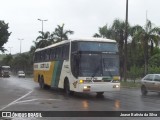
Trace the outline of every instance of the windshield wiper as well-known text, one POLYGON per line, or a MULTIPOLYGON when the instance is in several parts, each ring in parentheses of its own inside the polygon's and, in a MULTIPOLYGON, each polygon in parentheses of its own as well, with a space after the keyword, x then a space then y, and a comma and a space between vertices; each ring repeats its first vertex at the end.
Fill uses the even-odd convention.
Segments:
POLYGON ((104 63, 104 58, 103 60, 103 65, 107 68, 107 72, 108 72, 110 77, 114 77, 113 76, 110 70, 109 71, 109 66, 105 64, 104 63))
POLYGON ((93 83, 93 79, 99 70, 101 66, 101 64, 99 64, 94 71, 91 77, 93 78, 91 79, 93 83))

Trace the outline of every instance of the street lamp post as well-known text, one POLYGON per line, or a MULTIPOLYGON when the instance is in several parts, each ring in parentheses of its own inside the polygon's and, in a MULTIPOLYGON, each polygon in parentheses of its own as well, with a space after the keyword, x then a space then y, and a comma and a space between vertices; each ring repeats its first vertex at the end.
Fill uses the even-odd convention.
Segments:
POLYGON ((25 39, 17 39, 20 40, 20 55, 21 53, 21 41, 25 39))
POLYGON ((125 54, 124 63, 124 81, 128 80, 127 79, 127 44, 128 30, 128 0, 126 0, 126 15, 125 28, 125 43, 124 56, 125 54))
POLYGON ((47 20, 37 19, 42 22, 42 34, 43 32, 43 22, 45 21, 49 21, 47 20))

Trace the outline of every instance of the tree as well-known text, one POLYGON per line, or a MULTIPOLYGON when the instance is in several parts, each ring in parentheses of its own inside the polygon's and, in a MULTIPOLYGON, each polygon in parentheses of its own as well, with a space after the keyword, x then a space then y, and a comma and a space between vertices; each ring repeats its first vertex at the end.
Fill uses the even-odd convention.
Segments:
POLYGON ((36 47, 32 45, 30 48, 29 54, 30 53, 32 55, 33 55, 36 49, 36 47))
POLYGON ((149 60, 149 66, 156 67, 154 66, 159 67, 160 67, 160 61, 159 63, 160 57, 160 53, 158 54, 156 54, 152 56, 149 60))
POLYGON ((68 36, 70 33, 70 35, 74 33, 73 31, 69 30, 64 30, 64 24, 61 25, 63 26, 57 25, 57 29, 56 27, 55 30, 52 34, 52 38, 57 42, 63 41, 64 40, 68 40, 68 36))
POLYGON ((10 55, 6 55, 3 59, 2 58, 1 65, 5 65, 12 66, 13 58, 11 54, 8 54, 10 55))
POLYGON ((94 37, 98 37, 107 38, 109 38, 107 39, 112 38, 112 29, 110 28, 108 28, 107 23, 105 26, 101 27, 99 27, 99 33, 96 33, 92 36, 94 37))
POLYGON ((7 41, 8 43, 8 39, 11 33, 8 32, 8 27, 9 29, 8 25, 9 24, 7 24, 3 21, 0 20, 0 51, 4 52, 6 50, 3 46, 7 41))
POLYGON ((150 42, 150 55, 153 55, 153 51, 154 45, 157 46, 160 39, 160 34, 159 36, 160 32, 160 28, 158 27, 153 27, 153 25, 150 20, 147 20, 146 28, 146 32, 149 34, 145 36, 149 36, 147 37, 148 39, 149 44, 150 42))
POLYGON ((47 46, 50 45, 50 32, 46 31, 48 32, 44 32, 40 31, 39 32, 41 35, 36 38, 36 41, 39 41, 37 42, 35 42, 36 48, 42 48, 47 46))
POLYGON ((133 30, 132 33, 132 41, 136 41, 135 40, 140 43, 143 49, 144 59, 145 65, 144 63, 145 69, 144 73, 147 74, 148 70, 148 66, 149 50, 149 42, 150 44, 150 57, 153 53, 153 49, 154 45, 156 46, 158 45, 158 41, 160 40, 159 32, 160 34, 160 28, 156 27, 153 28, 151 21, 147 20, 145 28, 142 27, 138 25, 133 27, 132 30, 133 30))
POLYGON ((149 68, 148 66, 148 72, 150 73, 154 73, 159 74, 160 72, 160 61, 159 63, 160 57, 160 53, 158 53, 154 55, 148 60, 149 62, 148 61, 149 65, 148 64, 149 68))
POLYGON ((17 54, 13 60, 13 64, 12 67, 14 70, 16 72, 20 70, 27 71, 31 71, 33 67, 33 63, 32 58, 29 53, 23 53, 21 54, 17 54))
MULTIPOLYGON (((106 25, 102 27, 99 28, 99 33, 95 33, 94 36, 95 37, 101 37, 106 38, 113 39, 117 41, 119 50, 120 62, 120 73, 122 77, 124 72, 123 68, 124 66, 124 65, 123 61, 124 63, 124 48, 125 32, 125 22, 118 19, 115 19, 113 22, 112 26, 110 27, 109 27, 106 25)), ((129 24, 128 27, 129 28, 130 28, 129 24)))
POLYGON ((132 27, 131 26, 129 33, 130 36, 132 40, 129 42, 131 42, 128 46, 129 54, 128 52, 129 58, 128 56, 129 62, 129 66, 130 64, 129 68, 130 67, 134 65, 138 66, 136 67, 141 67, 145 64, 142 63, 144 63, 144 59, 143 54, 144 54, 143 49, 141 46, 142 46, 139 38, 137 34, 141 32, 139 31, 142 31, 143 28, 141 26, 137 25, 136 25, 132 27))
MULTIPOLYGON (((111 28, 112 30, 112 39, 115 39, 117 41, 119 49, 120 63, 120 75, 123 76, 124 72, 124 66, 125 68, 124 63, 124 47, 125 33, 125 22, 118 19, 115 19, 113 23, 111 28)), ((129 24, 128 27, 129 28, 130 28, 129 24)))

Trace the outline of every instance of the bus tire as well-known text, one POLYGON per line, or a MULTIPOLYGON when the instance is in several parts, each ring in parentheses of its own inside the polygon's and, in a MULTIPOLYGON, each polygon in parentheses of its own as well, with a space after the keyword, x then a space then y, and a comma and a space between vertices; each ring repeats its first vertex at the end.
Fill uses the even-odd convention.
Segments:
POLYGON ((64 84, 64 90, 67 96, 68 95, 73 95, 74 93, 74 91, 70 91, 70 85, 68 79, 65 79, 64 84))
POLYGON ((69 95, 70 91, 69 81, 67 80, 65 80, 64 85, 64 90, 67 95, 69 95))
POLYGON ((50 86, 45 84, 44 81, 43 77, 41 77, 39 81, 40 88, 43 89, 50 89, 50 86))
POLYGON ((97 92, 97 96, 103 96, 104 92, 97 92))
POLYGON ((39 80, 39 85, 41 89, 44 89, 44 85, 45 87, 43 77, 40 77, 39 80))

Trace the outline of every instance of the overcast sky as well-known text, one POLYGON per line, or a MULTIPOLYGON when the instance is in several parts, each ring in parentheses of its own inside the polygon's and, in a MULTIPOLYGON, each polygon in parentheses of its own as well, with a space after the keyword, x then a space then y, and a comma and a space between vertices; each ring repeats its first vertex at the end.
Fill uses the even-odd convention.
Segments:
MULTIPOLYGON (((82 37, 91 37, 94 33, 98 32, 98 28, 104 26, 106 23, 110 26, 115 19, 125 20, 125 10, 126 0, 0 0, 0 20, 3 20, 7 23, 9 23, 9 31, 13 33, 10 35, 8 42, 3 46, 9 51, 5 53, 9 53, 10 51, 9 47, 11 47, 11 54, 20 53, 20 41, 17 39, 24 39, 22 42, 22 47, 21 51, 24 52, 29 51, 31 46, 33 45, 33 42, 39 34, 38 31, 41 31, 42 27, 42 23, 36 19, 46 19, 49 21, 44 22, 44 31, 48 31, 53 32, 56 26, 59 25, 65 24, 65 29, 69 29, 74 31, 75 33, 69 37, 77 38, 82 37)), ((135 25, 138 24, 144 26, 146 19, 146 10, 147 12, 148 19, 152 21, 156 26, 160 27, 160 15, 159 13, 160 9, 159 4, 160 6, 160 0, 129 0, 129 16, 128 18, 131 25, 135 25)))

